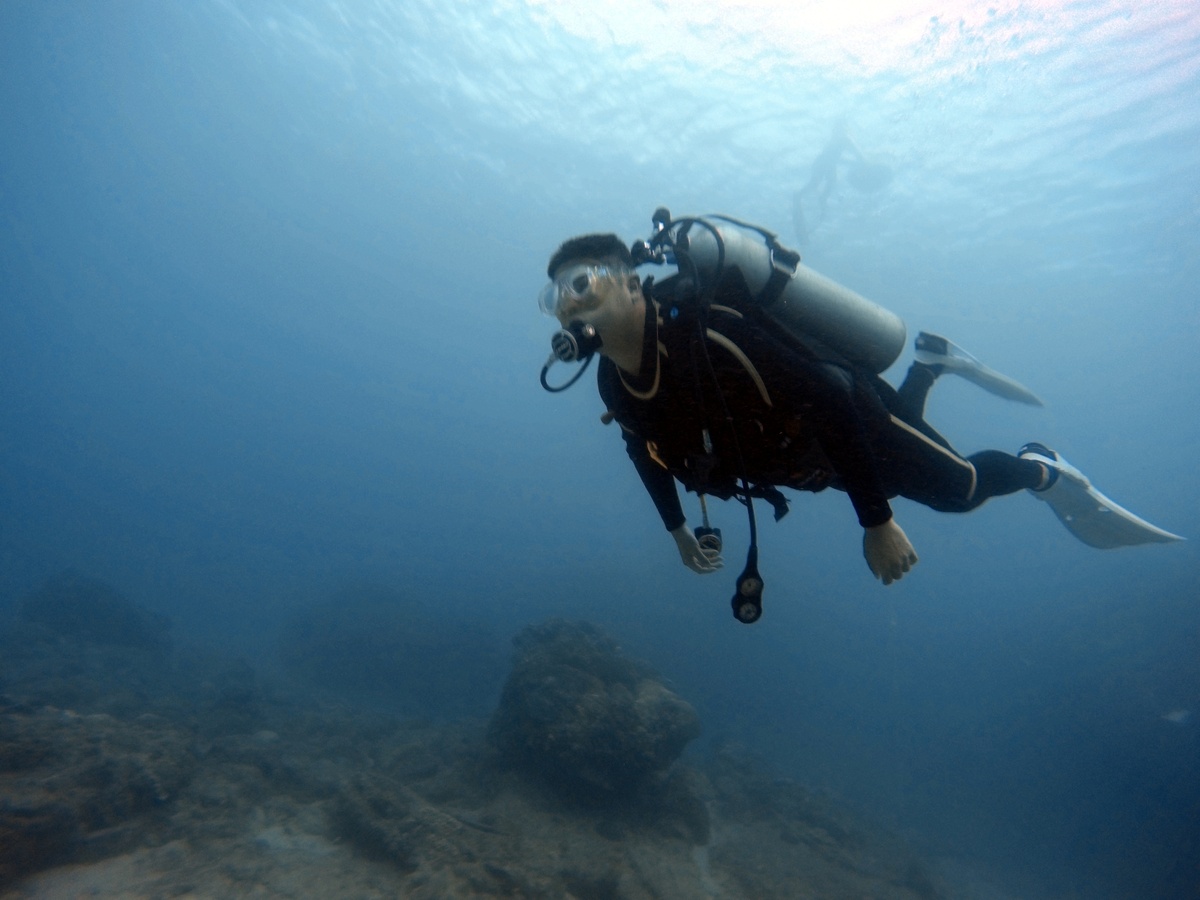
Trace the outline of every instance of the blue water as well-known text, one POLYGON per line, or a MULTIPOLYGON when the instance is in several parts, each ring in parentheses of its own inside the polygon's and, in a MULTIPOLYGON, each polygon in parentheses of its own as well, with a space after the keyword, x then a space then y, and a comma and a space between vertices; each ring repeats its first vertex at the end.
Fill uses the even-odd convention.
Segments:
MULTIPOLYGON (((45 2, 6 0, 0 11, 0 598, 9 603, 71 566, 172 617, 177 634, 266 659, 287 612, 356 580, 391 585, 436 608, 511 631, 552 614, 594 620, 660 669, 703 714, 708 738, 744 741, 787 774, 843 798, 939 854, 965 860, 1025 897, 1195 896, 1200 890, 1200 478, 1200 300, 1200 11, 1191 3, 897 4, 884 14, 832 3, 433 2, 45 2), (928 418, 964 452, 1041 440, 1058 449, 1113 497, 1192 542, 1101 553, 1075 542, 1040 503, 1018 494, 960 518, 895 504, 922 562, 903 582, 883 589, 862 564, 858 529, 844 495, 798 496, 786 521, 761 529, 767 616, 750 629, 729 617, 730 571, 703 580, 682 568, 588 382, 553 398, 536 385, 553 326, 535 306, 547 256, 564 237, 596 229, 643 237, 657 204, 679 212, 722 211, 773 226, 812 266, 899 313, 911 328, 943 332, 1045 398, 1044 410, 1008 404, 959 379, 937 385, 928 418), (792 200, 837 123, 893 177, 876 190, 859 190, 844 174, 800 231, 792 200)), ((745 551, 744 517, 734 505, 715 510, 732 561, 745 551)))

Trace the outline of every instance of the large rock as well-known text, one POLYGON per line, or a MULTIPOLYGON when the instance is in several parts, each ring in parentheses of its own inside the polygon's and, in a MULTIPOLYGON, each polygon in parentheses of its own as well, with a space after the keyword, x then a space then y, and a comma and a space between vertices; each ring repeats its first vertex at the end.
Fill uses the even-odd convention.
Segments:
POLYGON ((595 626, 554 620, 527 628, 514 638, 514 663, 489 729, 492 743, 512 764, 543 776, 568 796, 582 800, 616 799, 660 778, 688 745, 700 732, 699 719, 693 707, 668 689, 649 668, 622 655, 615 642, 595 626))

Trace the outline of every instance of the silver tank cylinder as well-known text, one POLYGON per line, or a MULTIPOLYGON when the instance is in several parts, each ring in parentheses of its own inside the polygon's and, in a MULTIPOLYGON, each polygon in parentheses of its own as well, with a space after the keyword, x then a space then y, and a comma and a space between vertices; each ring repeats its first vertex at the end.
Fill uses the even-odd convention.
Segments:
MULTIPOLYGON (((766 308, 769 315, 799 338, 813 337, 849 360, 878 374, 890 367, 900 355, 906 343, 906 326, 898 316, 855 292, 799 263, 776 302, 766 308)), ((739 267, 751 292, 758 295, 773 271, 770 250, 763 235, 753 229, 717 218, 696 217, 718 231, 725 247, 725 265, 739 267)), ((718 244, 712 232, 701 224, 694 224, 686 229, 690 253, 703 277, 713 277, 718 261, 718 244)))

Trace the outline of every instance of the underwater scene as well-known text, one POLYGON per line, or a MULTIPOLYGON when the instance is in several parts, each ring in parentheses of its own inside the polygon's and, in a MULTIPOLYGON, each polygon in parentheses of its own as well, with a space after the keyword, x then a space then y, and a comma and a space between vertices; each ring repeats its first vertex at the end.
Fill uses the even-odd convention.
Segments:
POLYGON ((832 3, 773 0, 179 0, 5 0, 0 26, 0 900, 102 897, 1029 900, 1200 898, 1200 7, 1188 0, 832 3))

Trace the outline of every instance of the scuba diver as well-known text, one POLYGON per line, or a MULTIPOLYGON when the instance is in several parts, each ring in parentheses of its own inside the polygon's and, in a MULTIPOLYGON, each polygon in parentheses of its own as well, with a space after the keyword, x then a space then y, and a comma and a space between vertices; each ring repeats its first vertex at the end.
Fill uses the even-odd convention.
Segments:
POLYGON ((863 552, 868 568, 886 586, 902 578, 919 561, 914 547, 895 518, 889 499, 902 496, 943 512, 966 512, 997 496, 1026 490, 1047 501, 1075 536, 1097 547, 1179 539, 1111 503, 1057 453, 1039 443, 1027 443, 1016 455, 989 449, 965 457, 923 419, 926 394, 941 375, 955 373, 1007 399, 1041 405, 1026 388, 984 365, 944 337, 923 332, 916 338, 916 358, 898 390, 878 376, 895 360, 906 341, 904 324, 894 315, 798 263, 800 258, 763 229, 721 216, 675 219, 659 208, 653 238, 627 247, 616 234, 590 234, 566 240, 551 256, 539 306, 563 326, 552 341, 554 351, 542 371, 542 385, 553 392, 571 386, 584 370, 559 387, 549 385, 546 372, 554 362, 599 358, 598 388, 606 408, 602 422, 618 422, 627 452, 687 568, 705 575, 723 567, 719 530, 709 527, 704 497, 736 498, 749 508, 750 552, 731 605, 738 620, 753 623, 761 614, 762 579, 758 572, 753 499, 764 499, 781 519, 789 504, 779 488, 816 492, 831 488, 846 492, 863 530, 863 552), (705 525, 689 529, 675 482, 700 496, 705 525), (660 282, 635 272, 644 262, 675 263, 678 271, 660 282))
POLYGON ((846 179, 856 189, 865 193, 875 193, 881 190, 892 180, 892 170, 887 164, 867 158, 849 135, 845 117, 836 119, 830 138, 812 163, 808 180, 802 188, 793 194, 793 220, 798 240, 802 243, 807 242, 810 233, 810 222, 805 210, 806 204, 816 204, 815 214, 812 218, 811 226, 814 230, 824 221, 829 199, 838 183, 840 166, 847 164, 846 179))

